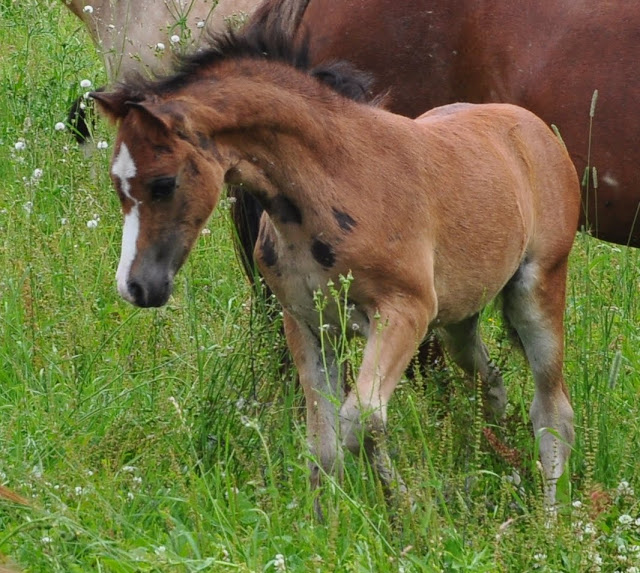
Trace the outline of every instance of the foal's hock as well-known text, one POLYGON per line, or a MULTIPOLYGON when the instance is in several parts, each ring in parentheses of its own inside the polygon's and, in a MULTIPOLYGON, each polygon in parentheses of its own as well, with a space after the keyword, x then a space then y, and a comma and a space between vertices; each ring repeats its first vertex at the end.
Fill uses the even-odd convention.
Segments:
MULTIPOLYGON (((577 174, 563 146, 543 122, 529 112, 515 106, 458 104, 434 109, 414 121, 347 98, 363 80, 343 65, 305 70, 305 52, 292 53, 283 39, 256 32, 246 36, 228 36, 214 41, 211 49, 188 58, 174 75, 154 81, 135 79, 110 92, 93 94, 105 114, 120 124, 111 172, 124 212, 122 253, 117 273, 118 290, 127 301, 142 307, 165 305, 171 293, 173 280, 217 202, 225 182, 244 186, 264 207, 255 255, 266 281, 283 306, 286 335, 306 397, 312 484, 318 486, 323 472, 341 474, 343 445, 356 453, 362 446, 385 483, 404 488, 385 451, 384 436, 388 400, 429 327, 441 329, 452 357, 466 372, 478 374, 486 385, 488 404, 499 417, 507 399, 502 381, 478 333, 478 314, 491 299, 503 294, 505 315, 521 340, 535 379, 535 393, 530 413, 546 477, 546 501, 555 501, 555 483, 563 470, 573 438, 572 412, 563 378, 563 322, 567 260, 577 225, 580 198, 577 174), (312 297, 351 272, 353 280, 349 290, 351 332, 366 337, 362 363, 353 390, 344 398, 336 358, 330 348, 321 356, 320 323, 312 297)), ((338 309, 330 304, 323 312, 323 328, 339 328, 338 309)))

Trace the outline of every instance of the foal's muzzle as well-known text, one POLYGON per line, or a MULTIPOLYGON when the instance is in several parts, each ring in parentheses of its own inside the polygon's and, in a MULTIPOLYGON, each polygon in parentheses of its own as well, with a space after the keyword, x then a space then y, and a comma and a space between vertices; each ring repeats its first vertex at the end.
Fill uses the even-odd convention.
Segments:
POLYGON ((166 304, 172 292, 173 281, 169 279, 156 282, 145 282, 134 279, 127 281, 127 296, 123 297, 134 305, 145 308, 152 307, 159 307, 166 304))

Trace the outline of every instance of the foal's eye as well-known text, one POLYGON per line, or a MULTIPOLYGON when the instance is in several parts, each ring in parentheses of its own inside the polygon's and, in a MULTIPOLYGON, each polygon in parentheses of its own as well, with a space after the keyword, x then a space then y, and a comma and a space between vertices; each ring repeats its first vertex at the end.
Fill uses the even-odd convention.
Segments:
POLYGON ((176 177, 164 177, 153 180, 149 185, 150 189, 151 198, 153 201, 170 199, 174 193, 176 188, 176 177))

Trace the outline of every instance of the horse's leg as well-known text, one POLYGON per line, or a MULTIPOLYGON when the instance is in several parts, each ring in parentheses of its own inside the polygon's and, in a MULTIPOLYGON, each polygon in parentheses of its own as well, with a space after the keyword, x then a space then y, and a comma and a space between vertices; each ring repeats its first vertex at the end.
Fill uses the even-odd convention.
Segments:
POLYGON ((352 452, 357 454, 363 445, 369 460, 381 479, 388 493, 395 492, 406 493, 406 487, 399 474, 393 467, 385 447, 385 433, 388 401, 407 366, 413 357, 418 343, 424 336, 428 322, 429 313, 423 313, 423 320, 415 317, 420 315, 415 305, 402 314, 396 310, 387 313, 384 309, 380 309, 379 314, 382 318, 378 323, 372 321, 370 332, 364 351, 362 365, 357 378, 355 386, 348 395, 340 411, 341 427, 344 445, 352 452))
MULTIPOLYGON (((323 357, 318 336, 305 325, 301 324, 285 311, 284 316, 284 327, 287 341, 299 374, 299 378, 305 395, 307 419, 307 436, 311 457, 309 464, 312 489, 317 489, 320 484, 322 473, 342 475, 342 452, 338 437, 337 416, 343 392, 335 356, 331 349, 325 348, 323 357)), ((319 500, 316 496, 314 505, 318 518, 323 519, 319 500)))
POLYGON ((545 502, 549 508, 555 503, 556 482, 563 472, 570 453, 570 449, 574 437, 573 414, 562 372, 563 365, 565 292, 567 263, 566 258, 550 268, 543 269, 533 262, 525 262, 504 290, 504 309, 506 318, 517 332, 532 370, 535 384, 535 391, 530 413, 534 431, 539 441, 540 458, 546 478, 545 491, 545 502), (550 433, 547 428, 556 432, 550 433))
POLYGON ((498 420, 503 417, 507 402, 506 391, 502 377, 498 368, 490 359, 487 349, 481 339, 478 327, 478 314, 458 323, 446 326, 442 332, 445 344, 452 359, 471 377, 479 376, 483 386, 483 392, 486 404, 491 414, 498 420))

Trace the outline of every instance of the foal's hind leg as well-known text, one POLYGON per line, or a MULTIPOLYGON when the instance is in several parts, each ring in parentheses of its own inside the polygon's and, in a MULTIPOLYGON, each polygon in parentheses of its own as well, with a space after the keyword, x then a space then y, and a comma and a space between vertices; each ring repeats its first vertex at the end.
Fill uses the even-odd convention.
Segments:
POLYGON ((504 290, 504 310, 506 319, 511 323, 520 338, 532 370, 535 383, 535 391, 530 413, 535 434, 539 439, 540 458, 546 476, 545 499, 548 506, 555 504, 556 482, 563 473, 574 437, 573 414, 562 372, 563 365, 565 290, 567 261, 563 260, 551 268, 543 269, 534 262, 524 262, 514 277, 504 290), (558 437, 545 429, 553 429, 558 437))
POLYGON ((474 377, 478 374, 482 383, 486 404, 491 414, 497 419, 501 419, 505 411, 507 400, 506 391, 502 377, 498 368, 490 359, 487 349, 481 339, 478 328, 478 314, 455 324, 447 325, 443 330, 443 339, 452 359, 470 376, 474 377))

